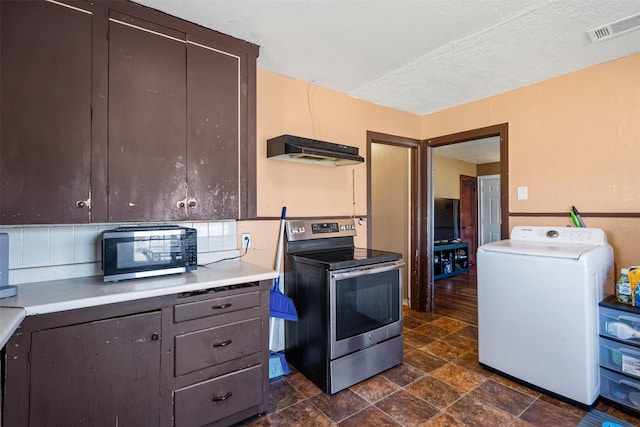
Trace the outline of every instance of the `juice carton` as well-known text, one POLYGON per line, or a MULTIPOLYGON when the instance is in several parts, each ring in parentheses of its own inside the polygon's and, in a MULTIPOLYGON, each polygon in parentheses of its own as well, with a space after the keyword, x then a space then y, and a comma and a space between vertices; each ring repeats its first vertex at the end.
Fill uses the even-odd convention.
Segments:
POLYGON ((629 277, 629 281, 631 289, 632 301, 632 305, 640 307, 640 267, 635 266, 630 268, 628 273, 629 277))

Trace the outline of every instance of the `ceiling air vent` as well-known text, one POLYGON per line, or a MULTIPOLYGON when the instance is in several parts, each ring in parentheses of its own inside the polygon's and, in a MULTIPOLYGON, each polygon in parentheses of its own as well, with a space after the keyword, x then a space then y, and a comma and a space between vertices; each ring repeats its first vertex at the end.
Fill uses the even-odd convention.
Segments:
POLYGON ((632 16, 622 19, 600 27, 587 31, 588 34, 592 42, 599 42, 635 29, 640 28, 640 13, 632 16))

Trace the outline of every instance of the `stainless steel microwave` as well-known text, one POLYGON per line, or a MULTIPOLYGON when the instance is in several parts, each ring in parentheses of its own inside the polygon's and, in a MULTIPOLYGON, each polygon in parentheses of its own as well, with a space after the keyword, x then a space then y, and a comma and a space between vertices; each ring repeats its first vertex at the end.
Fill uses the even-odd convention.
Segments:
POLYGON ((197 269, 197 234, 196 229, 174 225, 154 225, 152 226, 127 226, 105 231, 102 235, 102 269, 105 282, 137 278, 150 277, 194 271, 197 269))

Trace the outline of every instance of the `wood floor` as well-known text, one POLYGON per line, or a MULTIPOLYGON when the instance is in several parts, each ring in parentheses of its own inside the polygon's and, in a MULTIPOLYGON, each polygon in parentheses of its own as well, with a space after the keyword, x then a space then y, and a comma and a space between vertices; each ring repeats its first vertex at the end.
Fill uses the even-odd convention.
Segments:
POLYGON ((476 266, 472 265, 468 273, 464 273, 459 275, 437 280, 434 283, 434 310, 436 314, 460 320, 477 326, 477 277, 476 266))

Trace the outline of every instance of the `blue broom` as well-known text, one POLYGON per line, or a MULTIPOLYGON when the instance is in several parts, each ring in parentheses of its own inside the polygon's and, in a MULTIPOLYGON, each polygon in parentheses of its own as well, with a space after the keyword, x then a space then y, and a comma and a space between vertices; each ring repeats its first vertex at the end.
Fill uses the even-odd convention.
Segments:
MULTIPOLYGON (((280 230, 275 267, 277 274, 270 295, 270 317, 283 319, 293 321, 298 321, 298 316, 293 301, 282 293, 279 286, 280 270, 284 232, 286 220, 286 207, 282 207, 282 212, 280 230)), ((269 377, 270 379, 291 373, 285 359, 284 354, 270 351, 269 368, 269 377)), ((275 322, 271 321, 270 340, 272 342, 274 334, 275 322)), ((270 342, 270 349, 274 345, 270 342)))
POLYGON ((278 274, 274 280, 274 284, 270 294, 270 317, 281 318, 286 320, 297 321, 298 319, 297 313, 293 301, 282 293, 280 290, 279 282, 280 276, 280 269, 284 232, 286 220, 286 207, 283 207, 282 210, 280 231, 276 259, 275 269, 278 274))

